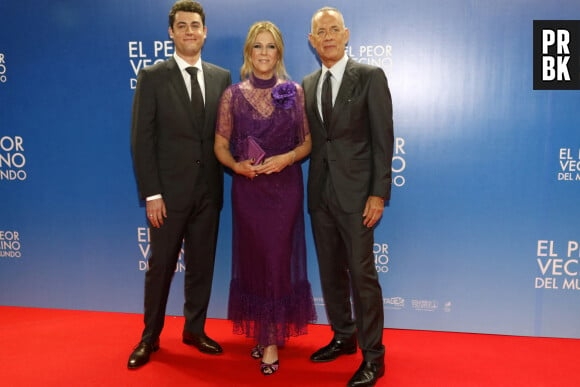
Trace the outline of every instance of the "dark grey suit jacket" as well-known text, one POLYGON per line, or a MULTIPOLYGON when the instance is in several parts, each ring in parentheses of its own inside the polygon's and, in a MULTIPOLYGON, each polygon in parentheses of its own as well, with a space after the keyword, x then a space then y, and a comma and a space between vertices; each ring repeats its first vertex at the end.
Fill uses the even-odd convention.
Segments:
POLYGON ((206 62, 202 62, 205 85, 205 124, 196 122, 193 116, 189 98, 183 77, 175 60, 171 58, 140 71, 133 103, 131 140, 135 174, 140 195, 143 199, 151 195, 162 194, 168 208, 179 210, 185 208, 194 197, 195 184, 201 182, 206 185, 211 199, 221 208, 223 201, 223 168, 214 155, 214 146, 216 115, 221 93, 232 83, 229 71, 206 62))
POLYGON ((391 97, 386 76, 381 68, 358 63, 349 58, 334 106, 329 131, 325 129, 317 107, 316 89, 322 71, 318 70, 304 78, 302 85, 305 93, 305 102, 312 140, 308 181, 308 206, 310 211, 318 209, 326 178, 330 178, 337 196, 337 201, 344 211, 350 213, 362 211, 369 196, 378 196, 388 200, 391 192, 391 169, 394 141, 391 97))

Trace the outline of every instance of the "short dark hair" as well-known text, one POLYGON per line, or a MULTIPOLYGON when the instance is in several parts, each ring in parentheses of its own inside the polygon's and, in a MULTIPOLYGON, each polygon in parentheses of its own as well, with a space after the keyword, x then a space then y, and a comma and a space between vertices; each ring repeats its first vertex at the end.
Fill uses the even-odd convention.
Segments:
POLYGON ((169 13, 169 27, 172 29, 175 18, 176 13, 180 11, 185 12, 190 12, 199 14, 201 18, 203 24, 205 27, 205 14, 202 6, 199 2, 190 0, 177 0, 172 7, 169 13))

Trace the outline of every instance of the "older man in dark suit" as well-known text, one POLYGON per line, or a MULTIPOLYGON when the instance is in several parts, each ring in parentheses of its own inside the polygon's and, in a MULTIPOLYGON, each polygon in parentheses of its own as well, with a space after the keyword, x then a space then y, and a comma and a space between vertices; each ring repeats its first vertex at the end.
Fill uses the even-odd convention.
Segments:
POLYGON ((354 354, 357 350, 357 339, 363 355, 363 362, 349 382, 348 386, 372 386, 385 373, 384 357, 385 349, 382 343, 383 321, 383 300, 373 255, 373 228, 382 215, 385 201, 390 198, 391 178, 391 166, 394 142, 391 98, 386 76, 380 68, 357 63, 345 56, 345 47, 349 38, 349 30, 345 28, 342 14, 335 8, 325 7, 314 13, 309 41, 316 50, 323 67, 303 79, 306 108, 313 142, 308 179, 308 203, 318 258, 323 294, 329 319, 334 335, 330 344, 315 352, 310 359, 315 362, 331 361, 344 354, 354 354), (351 289, 355 315, 353 320, 351 306, 351 289))
POLYGON ((230 73, 226 70, 201 60, 201 52, 207 33, 203 8, 199 3, 189 0, 180 0, 174 4, 169 15, 169 35, 174 40, 175 52, 173 58, 140 71, 134 98, 131 139, 135 173, 140 194, 146 201, 146 213, 151 226, 150 240, 151 254, 145 279, 144 328, 141 340, 129 358, 128 368, 136 368, 148 363, 151 354, 159 349, 159 337, 163 327, 169 290, 182 244, 184 244, 184 259, 186 267, 184 282, 185 292, 183 342, 194 346, 204 353, 217 354, 222 352, 220 345, 206 335, 204 329, 213 276, 219 216, 223 199, 223 171, 213 152, 217 109, 220 96, 231 83, 230 73))

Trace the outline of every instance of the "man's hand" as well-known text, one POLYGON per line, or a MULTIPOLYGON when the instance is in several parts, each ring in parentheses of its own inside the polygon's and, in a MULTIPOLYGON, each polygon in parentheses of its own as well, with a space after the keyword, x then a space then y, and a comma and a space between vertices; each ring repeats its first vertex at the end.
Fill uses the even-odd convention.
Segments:
POLYGON ((163 198, 146 201, 146 211, 147 217, 150 223, 153 227, 158 228, 162 226, 165 219, 167 215, 165 204, 163 198))
POLYGON ((370 196, 367 200, 363 214, 363 223, 365 226, 370 228, 374 226, 380 219, 384 210, 384 200, 382 197, 374 196, 370 196))

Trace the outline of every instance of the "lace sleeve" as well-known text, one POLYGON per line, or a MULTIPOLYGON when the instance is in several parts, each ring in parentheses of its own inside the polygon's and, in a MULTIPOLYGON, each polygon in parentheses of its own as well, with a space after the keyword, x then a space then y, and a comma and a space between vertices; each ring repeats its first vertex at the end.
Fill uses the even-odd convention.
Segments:
POLYGON ((301 86, 296 83, 297 93, 296 109, 297 135, 299 143, 300 144, 304 142, 304 138, 310 133, 308 121, 305 111, 305 101, 304 92, 301 86))
POLYGON ((232 134, 233 128, 232 96, 232 86, 229 86, 224 92, 221 97, 218 112, 216 127, 216 133, 225 138, 230 140, 232 134))

